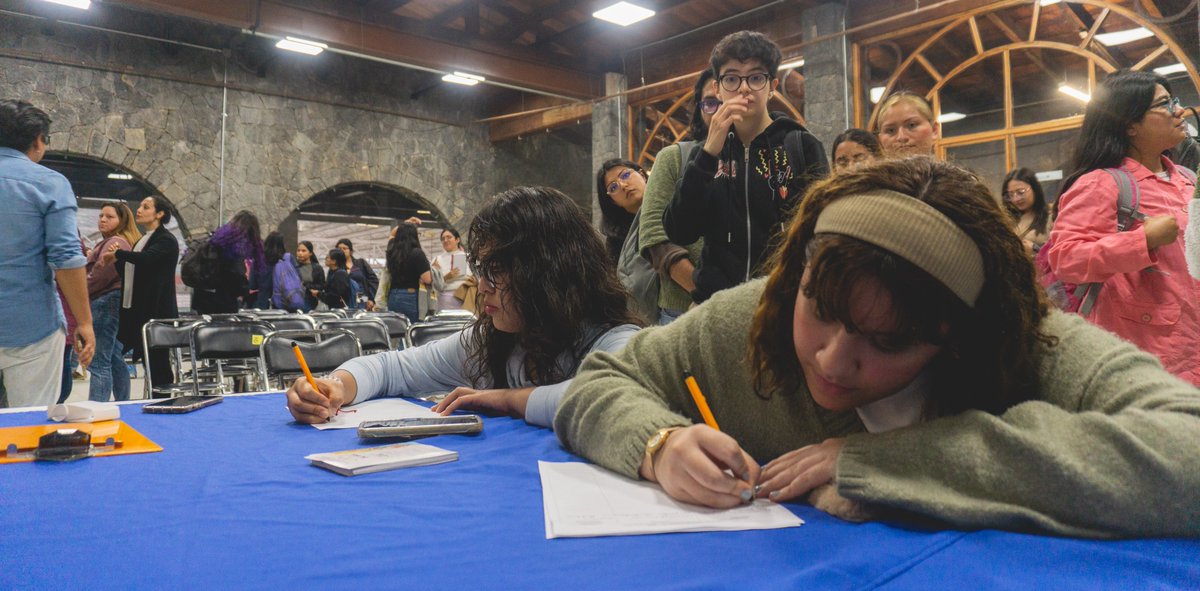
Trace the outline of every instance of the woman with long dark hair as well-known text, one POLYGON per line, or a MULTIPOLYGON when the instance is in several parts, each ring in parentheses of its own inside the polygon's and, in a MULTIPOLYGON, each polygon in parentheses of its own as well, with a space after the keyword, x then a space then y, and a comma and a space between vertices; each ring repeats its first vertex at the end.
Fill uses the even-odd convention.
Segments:
POLYGON ((363 308, 371 311, 375 305, 375 297, 379 284, 379 280, 377 275, 364 258, 355 258, 353 242, 347 238, 337 240, 336 246, 345 254, 348 275, 353 282, 357 284, 359 296, 347 302, 347 307, 354 308, 363 308), (361 304, 358 300, 362 300, 361 304))
POLYGON ((841 133, 833 140, 830 151, 832 167, 835 172, 846 172, 868 164, 883 157, 882 147, 878 138, 870 132, 862 129, 850 128, 841 133))
POLYGON ((386 261, 391 283, 387 296, 387 305, 389 310, 404 314, 412 322, 420 321, 419 306, 419 290, 422 285, 429 285, 432 281, 429 261, 421 247, 416 225, 399 221, 386 247, 386 261))
POLYGON ((353 301, 353 291, 351 285, 351 280, 347 268, 347 261, 344 251, 338 247, 329 251, 325 260, 325 265, 328 270, 326 281, 320 295, 320 300, 332 309, 349 308, 349 303, 353 301))
POLYGON ((606 241, 606 247, 614 263, 618 263, 621 250, 641 206, 646 187, 647 174, 640 166, 633 162, 622 158, 613 158, 604 162, 596 173, 596 194, 601 214, 601 229, 606 241))
MULTIPOLYGON (((249 210, 240 210, 227 223, 219 227, 208 240, 220 255, 220 268, 216 274, 218 279, 211 288, 194 288, 191 305, 193 311, 204 314, 225 313, 236 313, 240 306, 239 301, 250 294, 252 276, 256 287, 263 275, 269 275, 264 254, 259 219, 249 210)), ((253 306, 253 301, 246 301, 247 307, 253 306)))
POLYGON ((303 240, 297 246, 295 259, 298 272, 305 290, 305 312, 311 311, 316 308, 325 283, 325 273, 318 261, 315 249, 311 241, 303 240))
POLYGON ((1005 177, 1001 186, 1001 193, 1005 209, 1013 219, 1017 233, 1031 253, 1037 253, 1048 238, 1050 226, 1050 214, 1041 184, 1032 170, 1022 167, 1010 171, 1005 177))
MULTIPOLYGON (((142 329, 145 323, 152 319, 168 319, 178 317, 175 288, 175 271, 179 258, 179 244, 166 227, 172 215, 169 203, 161 196, 151 196, 142 200, 135 215, 135 219, 146 231, 130 250, 119 249, 117 245, 110 245, 100 258, 104 265, 117 261, 117 269, 122 279, 122 298, 118 339, 127 349, 132 348, 136 359, 146 354, 143 350, 142 329)), ((166 349, 161 349, 149 353, 150 380, 152 385, 174 383, 174 374, 166 349)))
POLYGON ((1187 226, 1189 201, 1195 189, 1195 175, 1171 162, 1164 154, 1186 136, 1182 110, 1166 79, 1150 72, 1122 71, 1109 75, 1088 104, 1073 160, 1073 172, 1065 179, 1047 256, 1051 268, 1062 281, 1075 284, 1100 283, 1100 290, 1086 318, 1158 356, 1169 371, 1200 386, 1200 283, 1189 275, 1180 229, 1187 226), (1119 182, 1130 183, 1138 214, 1128 216, 1128 226, 1121 232, 1117 226, 1123 215, 1118 210, 1119 182))
POLYGON ((678 501, 715 507, 733 507, 759 497, 779 502, 807 500, 819 509, 847 519, 912 519, 956 529, 1004 529, 1092 537, 1198 536, 1200 526, 1200 391, 1165 372, 1152 356, 1075 316, 1051 309, 1036 282, 1034 266, 992 193, 973 173, 928 157, 911 157, 836 175, 813 186, 770 261, 768 277, 723 292, 668 326, 637 336, 619 353, 591 357, 562 401, 554 423, 560 439, 572 451, 623 475, 655 482, 678 501), (683 377, 693 375, 720 430, 705 425, 683 377))
POLYGON ((474 219, 468 232, 471 263, 480 279, 478 307, 483 313, 462 333, 419 347, 358 358, 343 365, 327 379, 318 379, 319 393, 301 379, 287 393, 290 412, 301 423, 325 422, 342 406, 378 397, 453 390, 434 410, 446 414, 460 408, 523 417, 531 424, 549 427, 559 400, 585 356, 591 351, 617 351, 639 327, 627 307, 627 296, 599 237, 578 205, 560 191, 544 187, 518 187, 491 198, 474 219))

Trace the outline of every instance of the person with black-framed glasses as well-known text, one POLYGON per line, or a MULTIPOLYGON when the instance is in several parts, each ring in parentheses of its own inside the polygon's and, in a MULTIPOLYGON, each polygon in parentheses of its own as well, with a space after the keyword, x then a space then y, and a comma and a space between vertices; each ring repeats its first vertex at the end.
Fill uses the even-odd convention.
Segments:
POLYGON ((703 237, 701 263, 693 275, 695 289, 691 292, 693 303, 703 302, 717 291, 740 284, 761 274, 760 268, 781 228, 812 181, 829 173, 828 161, 820 141, 797 122, 785 116, 769 113, 768 104, 780 84, 775 75, 782 57, 779 47, 760 32, 742 31, 724 37, 713 50, 710 63, 717 82, 719 105, 715 108, 703 146, 691 158, 662 220, 668 239, 677 244, 690 244, 703 237))

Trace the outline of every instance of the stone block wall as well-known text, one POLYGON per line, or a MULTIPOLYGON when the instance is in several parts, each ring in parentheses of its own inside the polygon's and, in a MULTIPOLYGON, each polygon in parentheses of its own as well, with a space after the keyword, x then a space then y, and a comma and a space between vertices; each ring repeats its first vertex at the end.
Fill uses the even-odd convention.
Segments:
MULTIPOLYGON (((212 230, 240 208, 256 212, 266 228, 274 228, 305 200, 328 187, 349 182, 373 181, 408 189, 442 212, 456 227, 465 228, 485 197, 516 184, 557 186, 587 206, 590 200, 590 143, 575 133, 540 134, 500 144, 488 142, 486 128, 478 123, 480 102, 470 88, 443 87, 435 75, 328 53, 312 58, 277 51, 266 40, 234 35, 232 49, 222 52, 190 48, 0 13, 0 96, 29 100, 53 117, 51 149, 102 159, 123 168, 152 184, 179 210, 182 225, 191 235, 212 230), (225 109, 223 205, 221 197, 222 103, 225 109)), ((213 31, 214 46, 230 37, 229 31, 213 31)))

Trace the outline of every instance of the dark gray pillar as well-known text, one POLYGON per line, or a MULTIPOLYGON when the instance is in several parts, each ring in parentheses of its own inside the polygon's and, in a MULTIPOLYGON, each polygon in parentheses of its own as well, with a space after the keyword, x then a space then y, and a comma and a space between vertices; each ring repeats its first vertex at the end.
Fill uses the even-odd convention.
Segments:
MULTIPOLYGON (((616 157, 629 157, 625 152, 627 140, 627 117, 626 100, 624 96, 613 96, 626 90, 626 77, 616 73, 605 73, 606 95, 612 97, 599 102, 593 106, 592 123, 592 175, 604 161, 616 157)), ((596 198, 593 194, 589 200, 592 205, 592 217, 594 225, 599 226, 600 212, 596 198)), ((594 187, 594 183, 589 183, 589 187, 594 187)))
MULTIPOLYGON (((805 95, 804 113, 808 128, 828 148, 835 137, 851 125, 853 115, 850 100, 851 77, 849 44, 843 35, 805 47, 804 53, 805 95)), ((801 15, 803 38, 807 41, 843 32, 845 27, 845 7, 839 3, 826 3, 803 11, 801 15)))

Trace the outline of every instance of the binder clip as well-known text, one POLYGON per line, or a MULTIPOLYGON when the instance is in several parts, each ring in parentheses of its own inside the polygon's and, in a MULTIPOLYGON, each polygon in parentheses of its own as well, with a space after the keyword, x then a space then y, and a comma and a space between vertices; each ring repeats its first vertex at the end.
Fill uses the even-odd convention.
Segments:
POLYGON ((77 429, 64 428, 55 430, 40 437, 36 448, 22 450, 15 444, 9 444, 5 452, 6 457, 12 459, 27 459, 41 461, 57 461, 61 462, 72 461, 92 456, 100 452, 114 450, 121 444, 111 437, 107 438, 102 445, 92 445, 90 433, 77 429))

